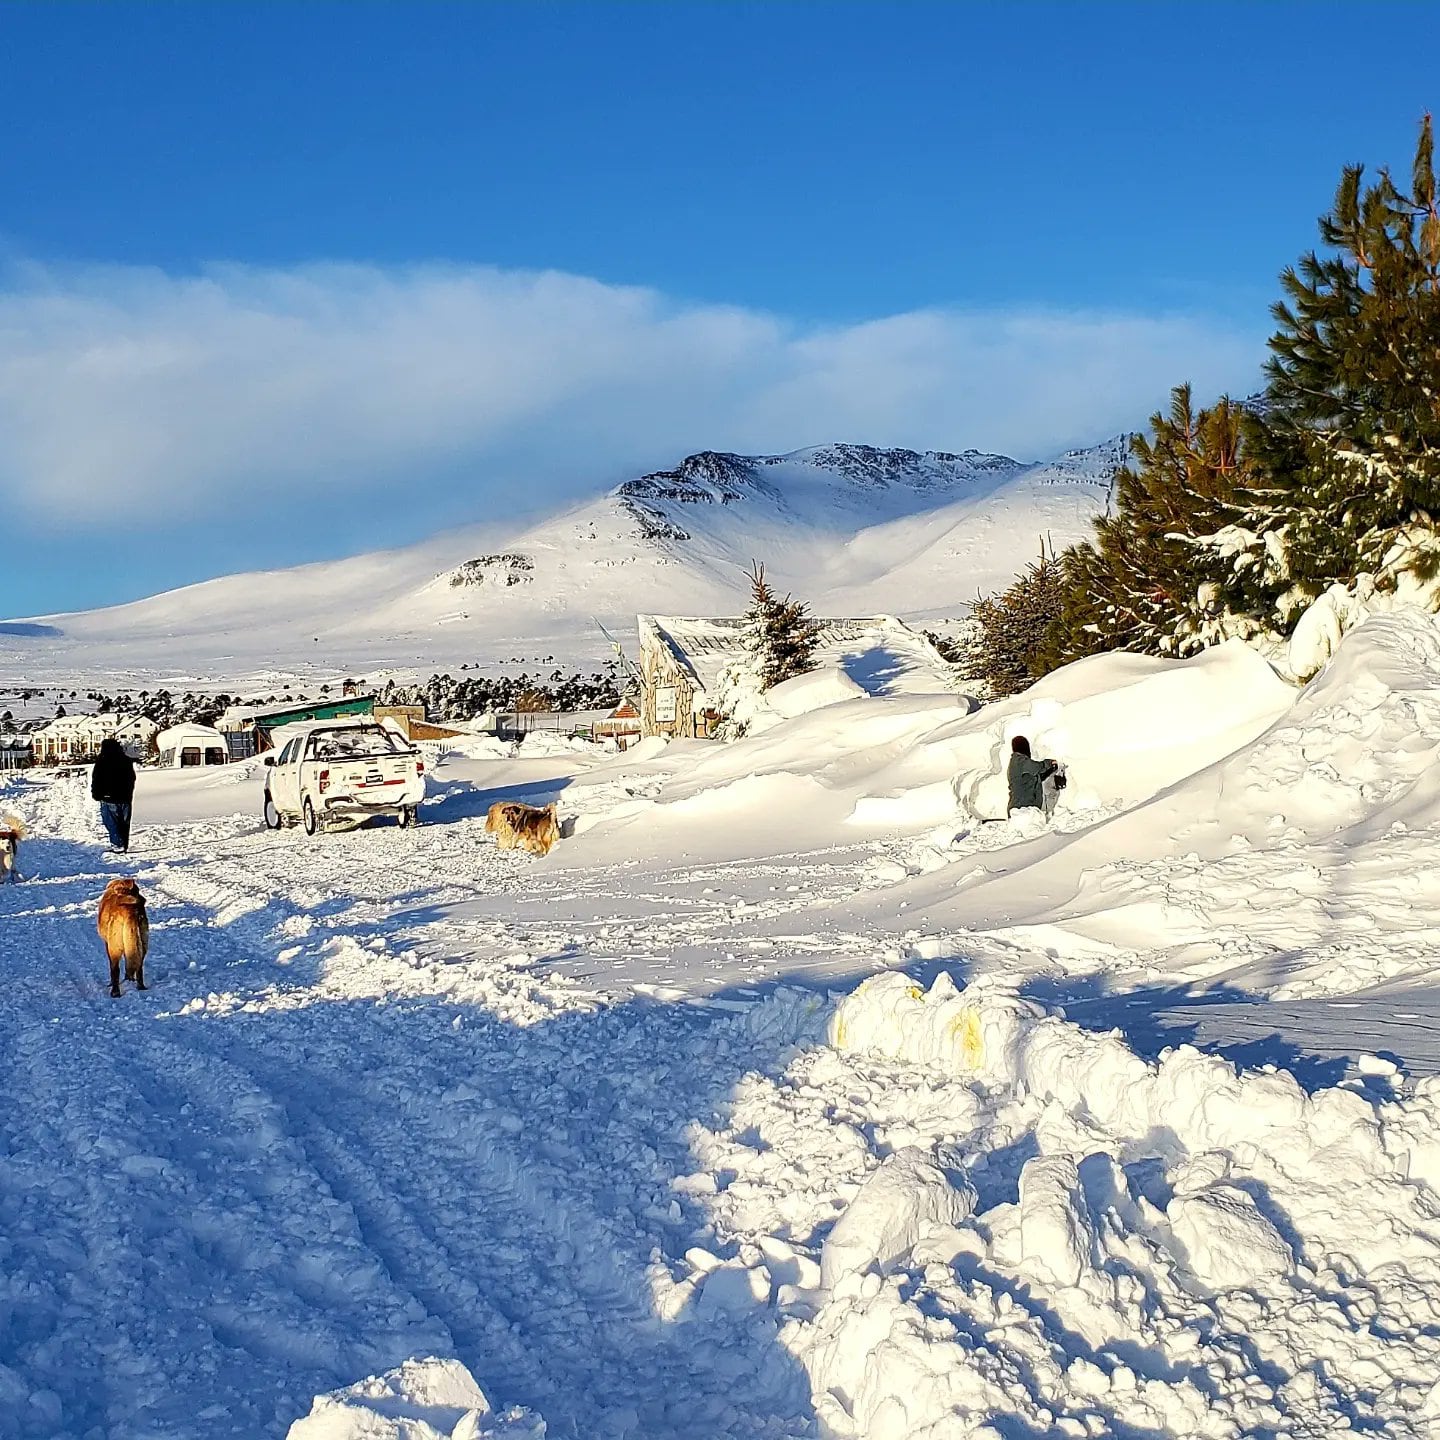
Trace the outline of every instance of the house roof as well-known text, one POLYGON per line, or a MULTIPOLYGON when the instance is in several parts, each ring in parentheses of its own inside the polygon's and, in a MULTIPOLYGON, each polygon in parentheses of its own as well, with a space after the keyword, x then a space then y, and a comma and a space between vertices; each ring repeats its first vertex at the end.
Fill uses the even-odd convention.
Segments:
POLYGON ((158 729, 158 725, 146 716, 109 713, 93 714, 71 714, 54 719, 33 733, 48 738, 58 738, 70 735, 100 734, 106 736, 132 730, 158 729))
POLYGON ((311 701, 299 700, 276 704, 231 706, 219 717, 217 724, 223 730, 236 730, 257 722, 264 722, 267 727, 291 723, 285 717, 341 718, 327 713, 343 709, 348 716, 363 713, 355 708, 369 703, 373 707, 377 697, 372 692, 347 696, 324 697, 311 701))
MULTIPOLYGON (((861 618, 819 618, 819 636, 814 658, 816 669, 832 666, 841 669, 870 694, 932 694, 953 691, 953 671, 928 640, 895 617, 881 615, 861 618)), ((664 647, 695 680, 701 692, 715 693, 725 666, 748 659, 744 617, 680 617, 639 614, 637 620, 642 646, 649 643, 664 647)))
POLYGON ((180 747, 187 744, 203 744, 221 746, 226 744, 225 737, 213 727, 187 722, 169 728, 155 736, 157 748, 163 751, 180 747))

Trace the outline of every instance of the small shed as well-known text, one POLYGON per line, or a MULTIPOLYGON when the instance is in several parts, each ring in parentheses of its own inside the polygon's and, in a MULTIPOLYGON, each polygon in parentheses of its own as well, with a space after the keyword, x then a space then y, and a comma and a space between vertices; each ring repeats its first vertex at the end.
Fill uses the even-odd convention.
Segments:
POLYGON ((216 728, 193 723, 181 723, 156 735, 155 743, 159 753, 159 765, 163 768, 194 768, 227 764, 230 758, 226 737, 216 728))
POLYGON ((596 738, 613 738, 622 751, 642 735, 642 723, 640 709, 632 698, 626 697, 603 718, 595 722, 593 732, 596 738))
POLYGON ((436 741, 458 738, 464 733, 456 728, 437 724, 428 720, 423 705, 397 705, 381 706, 377 705, 373 711, 375 718, 383 723, 387 722, 409 742, 414 743, 424 740, 436 741))
POLYGON ((721 673, 727 665, 743 660, 747 654, 745 621, 739 617, 691 618, 643 615, 637 617, 641 658, 641 726, 642 734, 689 738, 708 737, 722 718, 712 703, 718 690, 721 673))
POLYGON ((235 706, 226 711, 216 723, 225 736, 232 759, 242 759, 273 748, 273 736, 277 730, 292 724, 374 715, 376 697, 372 694, 334 700, 300 701, 264 706, 235 706))

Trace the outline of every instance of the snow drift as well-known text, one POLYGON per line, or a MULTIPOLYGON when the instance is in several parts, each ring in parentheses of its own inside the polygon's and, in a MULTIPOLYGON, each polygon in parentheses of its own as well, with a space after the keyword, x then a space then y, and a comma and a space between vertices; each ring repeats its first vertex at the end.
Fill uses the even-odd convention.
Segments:
POLYGON ((584 830, 626 828, 626 841, 647 848, 662 841, 654 827, 723 811, 736 827, 726 835, 710 831, 704 843, 768 847, 820 842, 844 825, 857 835, 949 827, 951 836, 979 820, 1005 817, 1004 769, 1013 735, 1029 735, 1036 754, 1057 757, 1067 764, 1070 782, 1061 804, 1077 814, 1112 811, 1139 803, 1254 740, 1294 703, 1296 694, 1256 653, 1237 641, 1180 662, 1123 654, 1094 657, 1064 668, 1019 696, 983 707, 945 688, 929 673, 931 693, 908 688, 852 698, 842 661, 776 688, 758 732, 726 745, 699 743, 672 747, 664 779, 648 789, 643 806, 591 804, 581 788, 573 797, 584 830), (739 824, 748 809, 752 824, 739 824))
POLYGON ((1185 1046, 1147 1065, 1116 1035, 1094 1035, 993 983, 961 988, 943 973, 926 992, 900 973, 883 973, 844 997, 830 1019, 831 1047, 806 1050, 777 1078, 750 1077, 723 1126, 696 1131, 695 1152, 707 1171, 729 1177, 713 1204, 717 1226, 762 1266, 770 1236, 823 1259, 809 1290, 779 1295, 780 1341, 806 1367, 824 1433, 861 1440, 1013 1435, 1337 1436, 1368 1428, 1420 1440, 1440 1421, 1439 1342, 1431 1297, 1440 1278, 1440 1082, 1423 1082, 1403 1099, 1372 1101, 1346 1088, 1306 1093, 1287 1073, 1246 1072, 1185 1046))
POLYGON ((1440 620, 1413 609, 1371 618, 1347 636, 1326 669, 1252 738, 1117 816, 1100 815, 1083 833, 1045 835, 1006 874, 985 869, 983 857, 963 858, 945 874, 912 881, 904 896, 939 928, 1004 927, 1023 945, 1026 929, 1063 927, 1066 935, 1129 951, 1169 946, 1181 973, 1199 976, 1225 970, 1238 982, 1284 995, 1332 993, 1430 970, 1435 939, 1430 875, 1440 794, 1440 620), (1392 896, 1381 877, 1409 875, 1409 899, 1392 896), (1302 955, 1304 960, 1273 961, 1276 954, 1302 955))

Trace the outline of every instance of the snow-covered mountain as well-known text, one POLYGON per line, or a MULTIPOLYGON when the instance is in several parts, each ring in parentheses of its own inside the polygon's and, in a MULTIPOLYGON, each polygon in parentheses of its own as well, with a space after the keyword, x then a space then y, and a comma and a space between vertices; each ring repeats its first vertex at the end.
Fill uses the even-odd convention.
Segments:
POLYGON ((1080 536, 1107 501, 1113 466, 1124 456, 1126 436, 1037 465, 971 450, 956 454, 836 444, 765 457, 700 451, 671 469, 641 476, 517 533, 493 526, 451 532, 410 548, 284 570, 226 577, 104 610, 36 617, 0 628, 0 675, 37 681, 79 676, 124 676, 177 685, 280 673, 419 669, 544 656, 593 659, 602 649, 594 618, 622 634, 633 629, 636 612, 728 613, 740 603, 751 558, 763 559, 771 578, 829 614, 891 613, 922 618, 955 615, 981 594, 1000 588, 1036 553, 1043 536, 1060 545, 1080 536))

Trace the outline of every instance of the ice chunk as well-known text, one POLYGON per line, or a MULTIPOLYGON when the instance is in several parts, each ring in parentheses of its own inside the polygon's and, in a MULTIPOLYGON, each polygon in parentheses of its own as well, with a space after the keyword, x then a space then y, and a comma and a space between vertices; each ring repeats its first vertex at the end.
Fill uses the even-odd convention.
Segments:
POLYGON ((821 1260, 821 1282, 827 1289, 835 1286, 842 1277, 876 1264, 884 1271, 903 1258, 932 1226, 956 1226, 973 1213, 976 1197, 969 1184, 955 1185, 928 1152, 912 1147, 893 1152, 869 1177, 825 1240, 821 1260))
POLYGON ((1036 1156, 1025 1162, 1020 1179, 1019 1223, 1022 1265, 1037 1276, 1062 1286, 1075 1286, 1091 1263, 1095 1239, 1079 1178, 1077 1162, 1070 1155, 1036 1156))
POLYGON ((1218 1183, 1195 1192, 1175 1196, 1166 1209, 1173 1235, 1183 1248, 1186 1268, 1206 1287, 1218 1291, 1252 1286, 1257 1279, 1291 1272, 1296 1260, 1288 1244, 1261 1211, 1250 1194, 1232 1184, 1218 1183))
POLYGON ((517 1409, 501 1414, 495 1411, 467 1368, 456 1359, 428 1358, 407 1360, 399 1368, 315 1398, 309 1415, 291 1424, 286 1440, 543 1440, 546 1426, 534 1413, 517 1409))

